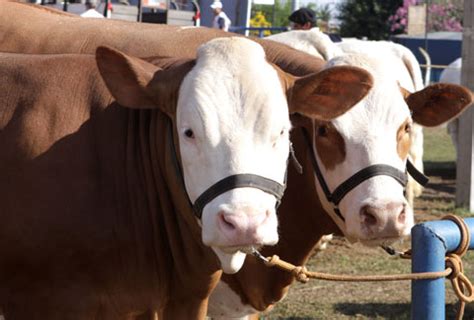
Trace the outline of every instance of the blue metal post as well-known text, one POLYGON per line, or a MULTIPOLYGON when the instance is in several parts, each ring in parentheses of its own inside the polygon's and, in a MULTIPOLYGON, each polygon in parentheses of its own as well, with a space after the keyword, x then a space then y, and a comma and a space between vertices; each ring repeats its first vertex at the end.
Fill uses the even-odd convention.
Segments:
MULTIPOLYGON (((444 258, 446 253, 454 251, 459 245, 461 238, 459 227, 454 222, 447 220, 432 221, 416 225, 412 230, 412 272, 420 272, 443 271, 445 268, 444 258)), ((412 295, 411 318, 418 320, 445 320, 445 279, 441 278, 434 280, 420 280, 412 282, 412 295)), ((474 218, 465 219, 471 234, 474 234, 474 218)), ((474 235, 470 242, 470 249, 474 249, 474 235)))

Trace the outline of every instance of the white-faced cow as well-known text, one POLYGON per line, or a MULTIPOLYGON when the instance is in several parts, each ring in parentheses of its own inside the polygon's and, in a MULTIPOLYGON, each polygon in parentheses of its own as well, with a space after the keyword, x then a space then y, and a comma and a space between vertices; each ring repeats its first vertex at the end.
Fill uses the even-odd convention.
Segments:
MULTIPOLYGON (((409 49, 402 45, 387 41, 365 41, 354 39, 350 39, 335 44, 340 51, 343 51, 339 54, 347 54, 354 53, 363 54, 376 59, 380 57, 390 56, 403 62, 399 69, 392 71, 396 72, 395 77, 399 82, 400 86, 411 93, 422 90, 424 87, 420 66, 415 56, 409 49)), ((421 125, 414 123, 410 132, 411 145, 409 151, 409 158, 418 171, 423 172, 423 130, 421 125)), ((423 190, 422 185, 409 176, 405 195, 410 205, 414 206, 414 198, 420 196, 423 190)), ((392 61, 389 58, 388 62, 392 61)))
MULTIPOLYGON (((288 188, 279 211, 280 227, 280 241, 277 246, 262 250, 264 256, 276 255, 296 265, 303 265, 307 260, 314 246, 324 234, 341 230, 348 239, 368 245, 377 245, 389 243, 408 234, 413 224, 413 212, 404 195, 404 186, 406 182, 406 164, 411 141, 410 134, 414 122, 428 126, 436 126, 456 116, 472 102, 472 92, 460 86, 445 84, 437 84, 411 94, 401 86, 396 70, 406 68, 402 60, 388 55, 376 59, 364 54, 346 54, 330 60, 327 67, 350 65, 364 68, 374 76, 374 86, 366 97, 348 112, 330 121, 313 120, 309 123, 298 121, 302 129, 295 129, 292 134, 292 141, 302 161, 304 176, 299 176, 291 170, 288 180, 288 188), (309 151, 303 149, 309 142, 311 146, 309 151), (302 187, 312 185, 307 191, 302 187), (339 228, 334 227, 333 220, 339 228)), ((247 259, 242 269, 235 275, 224 275, 210 299, 209 314, 215 318, 242 317, 260 311, 264 311, 283 298, 294 279, 292 275, 275 269, 269 269, 256 259, 247 259)))
MULTIPOLYGON (((334 57, 346 54, 357 53, 372 56, 376 59, 380 57, 390 56, 398 58, 405 66, 397 70, 393 70, 399 80, 401 86, 410 92, 420 91, 424 88, 421 71, 419 64, 412 52, 407 48, 399 44, 387 41, 364 41, 356 39, 347 39, 341 42, 333 43, 328 36, 317 29, 316 27, 310 30, 299 30, 282 33, 275 35, 269 36, 268 39, 286 44, 294 48, 322 58, 327 61, 334 57)), ((422 127, 416 123, 412 125, 411 134, 411 146, 409 152, 409 156, 413 164, 418 171, 423 172, 423 134, 422 127)), ((423 189, 410 175, 408 181, 406 188, 406 194, 409 204, 413 206, 414 198, 420 196, 423 189)))
POLYGON ((366 94, 371 84, 371 77, 360 69, 349 67, 336 68, 297 79, 269 63, 261 46, 252 41, 239 37, 213 40, 199 49, 196 60, 172 61, 165 59, 155 61, 155 65, 107 48, 97 50, 98 73, 92 55, 40 55, 2 54, 0 58, 0 80, 2 84, 0 142, 3 149, 0 160, 3 177, 0 183, 1 220, 0 237, 0 304, 7 319, 132 319, 147 310, 157 310, 160 318, 179 319, 204 318, 208 297, 220 275, 220 268, 229 273, 239 270, 249 246, 272 245, 278 240, 275 208, 282 194, 289 149, 289 112, 326 121, 345 112, 366 94))

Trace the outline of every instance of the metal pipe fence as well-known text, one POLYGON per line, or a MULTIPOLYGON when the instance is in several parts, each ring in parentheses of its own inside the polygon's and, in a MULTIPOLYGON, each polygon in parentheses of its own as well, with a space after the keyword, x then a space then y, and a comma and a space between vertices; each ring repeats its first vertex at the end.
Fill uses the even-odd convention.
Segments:
MULTIPOLYGON (((439 221, 431 221, 416 225, 412 230, 412 272, 436 272, 445 270, 445 254, 455 251, 461 243, 461 233, 460 229, 455 222, 447 220, 441 220, 439 221)), ((445 314, 446 295, 445 290, 445 277, 433 280, 420 280, 412 281, 412 287, 411 318, 418 320, 445 320, 445 314)), ((464 219, 471 234, 474 234, 474 217, 464 219)), ((470 237, 469 250, 474 249, 474 237, 470 237)))

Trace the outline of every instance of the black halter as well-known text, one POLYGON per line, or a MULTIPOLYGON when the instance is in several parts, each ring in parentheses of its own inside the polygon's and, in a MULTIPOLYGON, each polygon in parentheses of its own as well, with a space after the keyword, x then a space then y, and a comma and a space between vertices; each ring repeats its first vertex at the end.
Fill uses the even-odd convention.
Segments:
POLYGON ((254 174, 235 174, 222 179, 210 187, 199 196, 194 203, 193 207, 195 214, 198 218, 201 218, 204 207, 210 202, 218 196, 232 189, 248 187, 259 189, 274 196, 277 200, 277 206, 278 206, 284 193, 285 186, 273 180, 254 174))
POLYGON ((357 172, 342 183, 331 193, 322 174, 315 155, 312 142, 308 132, 304 129, 302 129, 307 144, 310 152, 313 169, 315 173, 328 202, 332 204, 334 212, 344 221, 344 219, 338 207, 339 204, 346 194, 363 182, 375 176, 383 175, 392 177, 404 187, 406 187, 407 181, 407 171, 418 183, 424 186, 428 183, 428 179, 424 174, 417 170, 411 162, 407 160, 406 172, 403 172, 392 166, 384 164, 376 164, 365 168, 357 172))
MULTIPOLYGON (((254 174, 237 174, 226 177, 220 180, 211 186, 200 195, 193 204, 190 199, 189 201, 196 217, 201 219, 203 210, 207 204, 220 195, 230 190, 237 188, 243 188, 247 187, 259 189, 274 196, 277 200, 276 208, 280 203, 286 188, 286 177, 287 173, 285 173, 284 183, 283 185, 273 180, 254 174)), ((184 179, 179 162, 178 163, 176 151, 173 140, 173 129, 171 123, 169 126, 169 137, 172 150, 171 150, 177 173, 181 178, 183 188, 185 188, 184 179)), ((290 155, 294 157, 292 146, 290 145, 290 155)))

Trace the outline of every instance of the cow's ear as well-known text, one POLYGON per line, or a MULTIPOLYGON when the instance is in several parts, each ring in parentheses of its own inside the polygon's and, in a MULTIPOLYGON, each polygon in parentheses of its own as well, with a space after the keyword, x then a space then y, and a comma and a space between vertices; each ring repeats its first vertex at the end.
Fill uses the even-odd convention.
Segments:
POLYGON ((431 85, 420 91, 410 94, 406 97, 406 101, 412 113, 412 117, 415 122, 424 126, 432 127, 437 126, 457 116, 467 107, 471 104, 473 99, 472 92, 465 87, 453 84, 438 83, 438 84, 431 85))
POLYGON ((123 106, 131 108, 152 108, 156 107, 152 98, 149 94, 148 87, 153 78, 155 73, 162 69, 154 65, 137 58, 131 57, 121 52, 108 47, 98 47, 96 51, 96 60, 100 73, 113 97, 123 106))
POLYGON ((138 58, 129 56, 119 51, 106 47, 99 47, 96 52, 96 58, 98 67, 103 78, 108 88, 118 103, 125 107, 138 109, 143 108, 158 108, 165 113, 171 116, 175 114, 179 90, 182 80, 194 65, 194 60, 190 60, 167 58, 162 58, 150 59, 153 64, 138 58))
POLYGON ((344 113, 365 97, 373 85, 373 78, 368 72, 360 68, 349 66, 337 66, 322 71, 316 74, 312 74, 301 78, 296 79, 293 85, 290 89, 289 100, 290 113, 299 113, 312 118, 328 121, 344 113))

